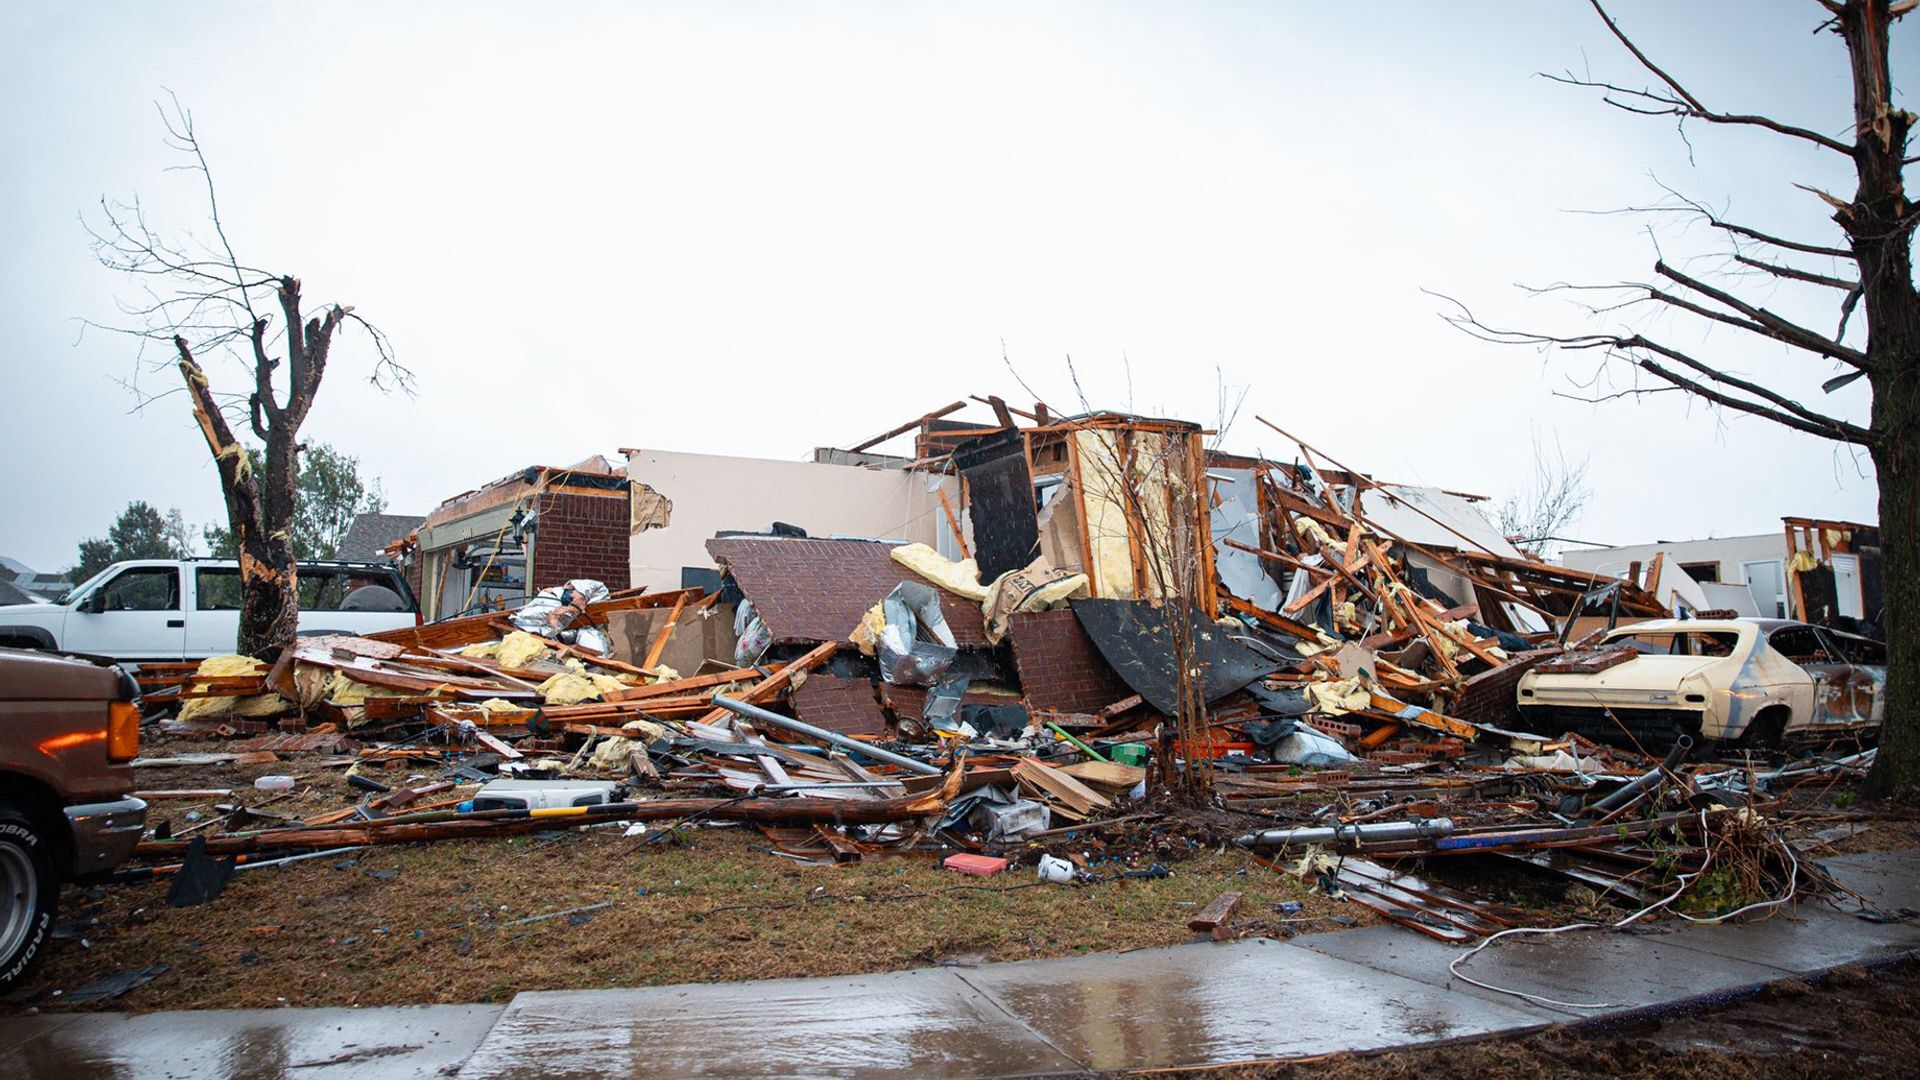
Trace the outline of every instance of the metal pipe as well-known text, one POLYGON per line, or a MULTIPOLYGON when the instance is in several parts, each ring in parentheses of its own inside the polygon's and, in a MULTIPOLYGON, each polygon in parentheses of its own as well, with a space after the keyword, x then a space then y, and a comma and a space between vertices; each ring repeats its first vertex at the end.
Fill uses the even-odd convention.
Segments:
POLYGON ((1662 784, 1667 774, 1677 767, 1693 746, 1693 741, 1690 736, 1682 734, 1659 766, 1632 780, 1604 798, 1593 803, 1588 808, 1590 812, 1603 815, 1623 807, 1636 798, 1662 784))
POLYGON ((1372 823, 1270 830, 1237 838, 1235 842, 1240 846, 1277 848, 1315 844, 1351 845, 1363 842, 1388 842, 1445 836, 1454 832, 1455 824, 1451 818, 1442 817, 1428 820, 1372 823))
POLYGON ((830 731, 739 701, 716 694, 712 699, 712 705, 724 708, 741 716, 815 738, 905 769, 921 775, 939 776, 943 772, 933 765, 878 748, 835 732, 830 731))

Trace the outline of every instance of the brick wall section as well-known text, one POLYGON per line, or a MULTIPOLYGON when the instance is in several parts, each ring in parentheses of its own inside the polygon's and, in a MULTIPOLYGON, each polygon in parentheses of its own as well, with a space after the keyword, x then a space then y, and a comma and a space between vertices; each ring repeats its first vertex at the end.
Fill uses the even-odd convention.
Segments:
MULTIPOLYGON (((887 684, 883 682, 877 687, 882 708, 891 711, 897 719, 920 719, 924 714, 929 691, 922 687, 887 684)), ((962 696, 963 705, 1007 706, 1021 704, 1021 699, 1007 695, 969 690, 962 696)))
POLYGON ((1103 658, 1069 607, 1049 611, 1013 614, 1009 633, 1019 677, 1030 708, 1091 714, 1133 693, 1103 658))
POLYGON ((1513 654, 1506 665, 1470 676, 1464 684, 1459 698, 1451 712, 1457 717, 1476 723, 1516 726, 1524 730, 1524 725, 1519 723, 1517 691, 1518 682, 1526 673, 1546 660, 1561 654, 1562 650, 1556 646, 1548 648, 1513 654))
POLYGON ((602 581, 611 591, 629 588, 630 570, 627 499, 621 493, 610 493, 612 497, 548 491, 540 495, 531 586, 533 592, 579 578, 602 581))
MULTIPOLYGON (((732 537, 708 540, 705 547, 714 558, 726 562, 745 596, 751 600, 777 642, 846 640, 871 606, 882 601, 902 580, 931 584, 890 559, 891 545, 866 541, 732 537)), ((934 586, 942 601, 942 612, 959 646, 986 646, 981 605, 934 586)))
POLYGON ((891 733, 872 684, 867 679, 849 679, 813 674, 792 694, 791 704, 795 714, 802 721, 837 733, 849 735, 887 735, 891 733))

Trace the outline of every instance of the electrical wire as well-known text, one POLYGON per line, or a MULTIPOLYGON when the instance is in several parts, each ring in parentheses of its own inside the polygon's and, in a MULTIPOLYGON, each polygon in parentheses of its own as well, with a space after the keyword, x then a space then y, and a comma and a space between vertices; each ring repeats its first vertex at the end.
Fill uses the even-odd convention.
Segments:
MULTIPOLYGON (((1501 931, 1488 937, 1473 949, 1451 961, 1448 966, 1449 974, 1474 986, 1497 993, 1518 997, 1536 1004, 1567 1009, 1592 1010, 1620 1007, 1618 1003, 1578 1003, 1561 1001, 1477 980, 1460 972, 1460 966, 1502 938, 1524 934, 1550 935, 1585 929, 1619 930, 1673 903, 1712 865, 1715 853, 1713 846, 1708 846, 1706 856, 1699 869, 1689 874, 1677 875, 1678 886, 1671 894, 1611 924, 1577 923, 1551 928, 1520 927, 1501 931)), ((1799 863, 1790 846, 1775 838, 1790 859, 1791 870, 1786 894, 1778 899, 1757 902, 1719 916, 1697 917, 1676 911, 1672 913, 1691 922, 1709 924, 1721 923, 1749 911, 1780 906, 1791 902, 1796 894, 1799 863)), ((1703 837, 1707 835, 1707 818, 1704 808, 1700 816, 1703 837)))

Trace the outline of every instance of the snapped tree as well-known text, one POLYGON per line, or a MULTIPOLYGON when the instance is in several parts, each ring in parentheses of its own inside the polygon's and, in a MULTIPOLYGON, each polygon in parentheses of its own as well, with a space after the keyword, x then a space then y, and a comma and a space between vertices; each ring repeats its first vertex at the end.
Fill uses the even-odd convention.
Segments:
POLYGON ((410 389, 411 375, 394 361, 386 336, 346 305, 322 304, 309 309, 300 278, 243 264, 229 242, 211 173, 188 112, 176 101, 160 111, 171 147, 186 159, 182 169, 199 175, 204 184, 213 242, 169 239, 150 228, 141 205, 101 201, 103 223, 89 226, 95 254, 104 265, 140 283, 143 300, 121 308, 138 325, 110 327, 162 346, 180 375, 195 421, 216 463, 242 582, 237 652, 269 659, 294 639, 297 631, 298 601, 294 542, 301 427, 309 415, 339 334, 350 326, 365 330, 377 357, 369 381, 382 388, 410 389), (218 391, 207 367, 219 358, 246 372, 243 391, 218 391), (242 423, 261 444, 258 466, 234 432, 242 423))
MULTIPOLYGON (((386 508, 386 500, 378 479, 368 480, 361 478, 358 459, 324 444, 305 444, 297 472, 292 540, 296 560, 328 560, 337 558, 341 544, 354 519, 362 513, 379 513, 386 508)), ((202 531, 211 555, 233 557, 236 551, 231 529, 211 525, 202 531)), ((257 447, 246 448, 250 468, 257 474, 265 470, 264 456, 257 447)))
POLYGON ((1463 307, 1450 321, 1485 340, 1571 351, 1593 350, 1652 379, 1627 394, 1674 391, 1868 452, 1877 472, 1885 606, 1882 622, 1888 646, 1884 720, 1877 757, 1864 789, 1870 797, 1894 796, 1920 781, 1920 298, 1913 285, 1912 241, 1920 210, 1905 197, 1903 175, 1914 115, 1895 105, 1889 62, 1889 31, 1919 0, 1813 0, 1825 16, 1818 26, 1843 41, 1852 84, 1853 115, 1819 130, 1766 116, 1718 110, 1658 64, 1623 31, 1598 0, 1589 0, 1606 27, 1653 81, 1641 89, 1572 75, 1552 76, 1556 81, 1599 90, 1607 104, 1633 113, 1763 132, 1846 160, 1857 186, 1846 196, 1795 184, 1825 203, 1841 233, 1837 240, 1794 239, 1730 219, 1697 201, 1676 195, 1677 204, 1642 209, 1681 214, 1719 230, 1741 275, 1765 276, 1780 288, 1820 290, 1837 304, 1836 330, 1825 333, 1740 294, 1739 280, 1715 282, 1658 258, 1653 281, 1578 287, 1612 292, 1617 302, 1591 307, 1596 317, 1622 317, 1648 310, 1742 332, 1735 340, 1778 342, 1806 362, 1838 371, 1821 388, 1831 395, 1863 380, 1871 396, 1868 423, 1860 424, 1807 406, 1781 388, 1736 372, 1737 358, 1709 358, 1673 329, 1656 335, 1630 327, 1565 336, 1487 326, 1463 307))

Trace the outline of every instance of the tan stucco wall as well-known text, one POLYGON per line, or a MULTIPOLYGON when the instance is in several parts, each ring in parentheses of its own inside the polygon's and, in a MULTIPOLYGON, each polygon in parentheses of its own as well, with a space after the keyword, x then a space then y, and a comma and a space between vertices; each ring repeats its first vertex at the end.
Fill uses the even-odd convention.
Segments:
POLYGON ((935 490, 944 489, 956 513, 962 511, 958 480, 951 476, 898 470, 637 449, 628 451, 627 470, 637 492, 642 483, 673 502, 668 525, 630 535, 631 585, 659 589, 679 587, 682 566, 712 566, 703 543, 720 530, 765 531, 776 520, 799 526, 815 537, 839 536, 902 540, 929 544, 950 558, 959 555, 935 490))

